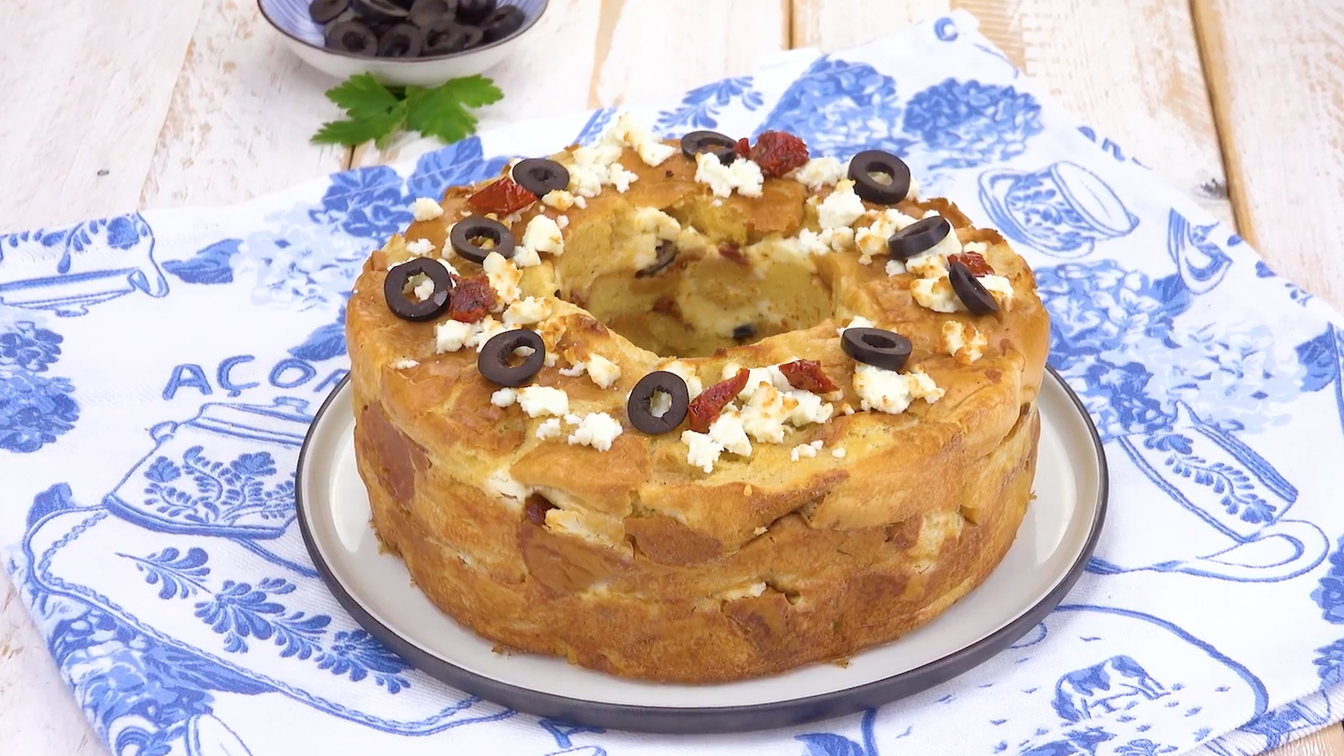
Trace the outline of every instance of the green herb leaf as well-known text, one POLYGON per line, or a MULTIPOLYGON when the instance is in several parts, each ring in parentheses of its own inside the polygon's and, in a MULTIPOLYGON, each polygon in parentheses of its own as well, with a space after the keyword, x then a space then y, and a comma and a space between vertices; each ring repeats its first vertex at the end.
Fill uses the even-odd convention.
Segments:
POLYGON ((372 140, 380 150, 390 144, 400 132, 407 129, 451 143, 475 133, 477 120, 466 108, 477 108, 499 101, 504 95, 490 80, 479 75, 454 79, 434 88, 412 86, 388 88, 368 74, 358 74, 326 92, 327 98, 347 112, 348 119, 325 123, 311 139, 315 143, 353 146, 372 140))
POLYGON ((474 133, 478 122, 466 107, 480 107, 499 101, 504 95, 490 80, 478 75, 448 81, 439 87, 431 89, 408 87, 406 95, 410 108, 407 120, 408 127, 425 135, 437 137, 446 143, 453 143, 474 133))

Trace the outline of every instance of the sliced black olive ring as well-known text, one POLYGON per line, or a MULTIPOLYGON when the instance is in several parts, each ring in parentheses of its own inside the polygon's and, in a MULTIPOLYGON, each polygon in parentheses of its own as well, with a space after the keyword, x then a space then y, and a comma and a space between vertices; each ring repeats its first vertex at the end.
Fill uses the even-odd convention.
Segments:
POLYGON ((569 184, 569 172, 564 166, 553 160, 538 158, 529 158, 521 161, 512 168, 512 178, 517 184, 541 198, 551 191, 565 189, 569 184))
POLYGON ((655 250, 656 258, 653 264, 645 268, 636 271, 635 278, 645 278, 653 276, 665 269, 675 261, 679 253, 678 249, 671 240, 662 240, 657 245, 655 250))
POLYGON ((358 55, 372 56, 376 54, 378 43, 377 35, 365 24, 359 21, 347 20, 330 24, 325 28, 324 39, 326 47, 342 52, 358 55))
POLYGON ((680 141, 681 150, 685 156, 694 160, 697 154, 703 152, 711 152, 719 156, 721 162, 729 165, 736 157, 736 141, 726 135, 715 131, 705 130, 697 130, 685 134, 680 141))
POLYGON ((912 351, 912 342, 906 337, 889 330, 866 328, 846 328, 843 332, 841 339, 842 350, 853 359, 859 362, 880 368, 895 371, 904 366, 912 351))
POLYGON ((380 37, 377 50, 378 56, 388 58, 414 58, 420 56, 424 43, 424 33, 416 27, 410 24, 398 24, 387 31, 380 37))
POLYGON ((951 223, 941 216, 932 216, 917 221, 889 237, 887 244, 890 257, 897 260, 905 260, 928 251, 944 240, 952 231, 951 223))
POLYGON ((497 221, 481 216, 471 216, 456 223, 450 232, 450 245, 457 254, 468 260, 481 264, 491 252, 495 252, 507 259, 512 258, 516 250, 514 235, 508 227, 497 221), (483 239, 493 243, 492 247, 484 247, 477 241, 483 239))
POLYGON ((349 4, 349 0, 313 0, 309 7, 310 18, 317 24, 326 24, 336 19, 346 10, 349 4))
POLYGON ((526 15, 519 7, 511 5, 497 7, 481 25, 483 36, 483 42, 487 44, 503 39, 515 33, 522 27, 526 20, 526 15))
POLYGON ((459 0, 456 11, 456 17, 461 23, 475 25, 483 24, 497 8, 497 0, 459 0))
POLYGON ((453 287, 453 281, 447 268, 437 260, 422 257, 391 267, 384 281, 384 296, 390 311, 399 318, 415 322, 433 319, 447 309, 453 287), (414 299, 407 290, 412 280, 421 274, 434 284, 434 289, 430 296, 422 300, 414 299))
POLYGON ((658 435, 675 430, 685 418, 689 405, 689 392, 685 382, 679 375, 666 371, 654 371, 641 378, 632 389, 627 402, 627 416, 634 427, 641 432, 652 435, 658 435), (667 395, 670 406, 660 416, 654 414, 653 403, 658 394, 667 395))
POLYGON ((910 190, 911 174, 909 167, 897 156, 880 150, 868 150, 856 154, 849 163, 848 176, 855 184, 854 191, 861 199, 875 204, 892 205, 904 199, 910 190), (874 174, 887 176, 889 181, 884 182, 877 178, 874 174))
POLYGON ((504 387, 517 387, 525 384, 540 371, 545 361, 545 345, 540 335, 533 331, 525 329, 514 329, 496 335, 487 340, 478 356, 478 370, 483 377, 496 385, 504 387), (532 349, 518 364, 512 364, 516 357, 515 352, 521 348, 532 349))
POLYGON ((969 312, 976 315, 985 315, 999 311, 998 303, 989 292, 976 278, 965 264, 959 261, 950 262, 948 275, 952 288, 969 312))
POLYGON ((420 28, 424 28, 435 22, 445 19, 454 20, 458 5, 458 0, 415 0, 411 5, 409 11, 409 18, 410 22, 420 28))

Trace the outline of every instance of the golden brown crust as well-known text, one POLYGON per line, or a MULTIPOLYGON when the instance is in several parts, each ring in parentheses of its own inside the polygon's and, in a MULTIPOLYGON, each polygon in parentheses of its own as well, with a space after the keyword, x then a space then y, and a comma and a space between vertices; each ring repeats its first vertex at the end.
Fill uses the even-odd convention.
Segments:
MULTIPOLYGON (((606 412, 624 427, 607 451, 536 436, 543 418, 490 403, 496 386, 480 377, 474 348, 436 353, 434 323, 411 323, 391 316, 381 294, 387 265, 407 257, 401 236, 369 257, 346 311, 359 471, 368 488, 376 532, 405 561, 417 585, 446 613, 486 638, 522 651, 563 655, 575 663, 625 676, 686 683, 734 680, 845 657, 921 626, 982 581, 1010 547, 1030 497, 1039 428, 1036 406, 1048 340, 1048 320, 1027 266, 993 230, 977 229, 947 200, 899 203, 914 218, 933 208, 952 222, 961 241, 987 244, 986 258, 1016 291, 1012 308, 991 316, 935 313, 915 303, 909 290, 914 275, 887 275, 882 256, 864 264, 856 251, 810 257, 806 275, 753 258, 777 239, 817 225, 816 198, 796 180, 767 179, 763 198, 714 198, 694 177, 695 164, 679 154, 654 168, 627 149, 621 163, 639 176, 626 193, 607 189, 564 214, 537 202, 512 223, 517 235, 536 214, 567 217, 564 255, 523 270, 523 295, 567 294, 539 330, 557 358, 532 383, 565 390, 573 413, 606 412), (626 419, 625 398, 635 382, 667 361, 637 344, 685 345, 702 353, 683 360, 709 386, 730 362, 756 368, 797 358, 817 361, 839 388, 833 418, 791 430, 782 443, 754 442, 750 457, 724 454, 710 474, 690 464, 679 432, 648 437, 626 419), (914 345, 909 367, 919 366, 945 393, 937 402, 915 401, 900 415, 860 410, 852 360, 840 348, 837 330, 857 315, 909 337, 914 345), (661 284, 633 279, 626 250, 634 207, 662 209, 713 241, 701 250, 689 244, 661 284), (731 309, 738 297, 797 296, 792 311, 742 347, 687 325, 705 299, 731 309), (983 357, 967 364, 952 357, 939 338, 949 320, 976 328, 986 339, 983 357), (613 387, 603 389, 588 375, 563 375, 560 370, 597 353, 621 368, 613 387), (794 459, 792 448, 816 441, 822 452, 794 459), (717 291, 706 282, 733 277, 736 285, 717 291)), ((427 238, 439 249, 471 190, 460 186, 446 193, 443 219, 411 224, 405 239, 427 238)), ((463 275, 480 274, 479 265, 452 258, 463 275)))

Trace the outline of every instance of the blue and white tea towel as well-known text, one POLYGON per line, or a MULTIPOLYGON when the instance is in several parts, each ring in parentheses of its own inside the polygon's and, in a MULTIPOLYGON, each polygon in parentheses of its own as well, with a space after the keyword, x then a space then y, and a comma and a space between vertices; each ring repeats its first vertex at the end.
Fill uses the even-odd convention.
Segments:
POLYGON ((0 542, 15 543, 6 561, 80 706, 117 755, 288 756, 299 754, 658 756, 685 753, 780 756, 1253 754, 1344 717, 1344 332, 1330 309, 1271 272, 1241 240, 1022 77, 961 13, 842 54, 792 51, 749 75, 699 87, 668 108, 636 113, 665 134, 710 127, 738 136, 772 128, 799 133, 816 153, 841 156, 876 147, 905 155, 928 193, 952 196, 976 222, 996 225, 1032 263, 1053 319, 1052 363, 1084 399, 1106 442, 1113 483, 1110 522, 1087 574, 1049 619, 988 664, 922 695, 853 717, 784 731, 709 737, 657 737, 596 730, 528 716, 456 692, 415 671, 370 638, 338 607, 313 570, 296 529, 292 499, 297 451, 313 411, 346 371, 342 324, 345 295, 365 254, 410 221, 410 200, 495 174, 510 156, 543 154, 600 136, 615 114, 608 110, 492 131, 401 166, 357 169, 231 208, 150 211, 0 237, 0 542))

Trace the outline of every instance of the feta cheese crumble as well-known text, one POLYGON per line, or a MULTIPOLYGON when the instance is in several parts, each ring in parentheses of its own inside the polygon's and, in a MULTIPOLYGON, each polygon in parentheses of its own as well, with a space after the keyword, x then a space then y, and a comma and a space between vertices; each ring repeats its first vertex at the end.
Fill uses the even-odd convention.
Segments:
POLYGON ((437 219, 442 216, 444 211, 439 203, 431 198, 423 197, 418 197, 411 203, 411 210, 415 220, 423 222, 437 219))
POLYGON ((761 197, 764 177, 759 164, 741 157, 725 167, 716 155, 708 152, 703 152, 696 155, 697 168, 694 181, 709 185, 715 197, 728 198, 735 189, 741 195, 747 197, 761 197))
POLYGON ((528 386, 517 390, 516 398, 521 410, 530 417, 537 417, 541 415, 564 416, 569 413, 569 400, 567 394, 562 390, 550 387, 538 386, 528 386))
POLYGON ((914 400, 922 398, 931 405, 943 397, 944 390, 938 387, 928 375, 918 369, 905 374, 864 364, 858 364, 855 369, 853 380, 854 389, 861 399, 861 408, 866 411, 875 410, 890 414, 902 414, 914 400))
POLYGON ((815 191, 824 186, 835 186, 846 174, 847 167, 833 157, 826 156, 811 159, 793 173, 793 179, 807 186, 810 190, 815 191))
POLYGON ((521 295, 520 283, 522 275, 521 271, 512 261, 505 258, 497 252, 491 252, 485 259, 482 266, 487 275, 490 285, 494 291, 501 305, 507 306, 518 300, 521 295))
POLYGON ((972 326, 967 326, 958 321, 948 321, 943 324, 940 334, 940 347, 959 364, 968 365, 980 359, 987 344, 987 337, 972 326))
POLYGON ((854 182, 847 179, 837 183, 835 190, 818 205, 818 222, 823 229, 849 227, 865 213, 866 209, 862 201, 854 191, 854 182))
POLYGON ((538 439, 543 440, 559 437, 562 433, 561 419, 553 417, 541 422, 536 431, 535 435, 538 439))
POLYGON ((490 401, 495 407, 506 408, 515 404, 518 396, 518 391, 513 388, 502 388, 492 393, 490 401))
POLYGON ((585 364, 586 369, 593 382, 601 388, 607 389, 613 386, 620 376, 621 370, 618 365, 599 354, 591 354, 585 364))
POLYGON ((724 450, 740 456, 750 456, 752 452, 752 447, 741 418, 738 412, 729 410, 722 413, 711 423, 707 434, 711 441, 719 445, 724 450))
POLYGON ((817 440, 807 444, 803 444, 796 446, 791 450, 790 455, 791 461, 796 462, 803 458, 815 458, 825 443, 821 440, 817 440))
POLYGON ((549 317, 553 306, 548 298, 529 297, 521 299, 509 305, 504 312, 502 318, 504 325, 513 328, 535 324, 549 317))
POLYGON ((411 359, 403 358, 392 363, 391 368, 398 370, 413 368, 419 365, 418 361, 411 359))
POLYGON ((605 412, 587 414, 581 417, 570 414, 565 417, 566 423, 578 426, 567 438, 568 445, 587 445, 599 451, 609 451, 614 440, 622 434, 623 430, 619 422, 605 412))
POLYGON ((936 312, 950 313, 966 310, 965 306, 955 292, 948 277, 945 275, 938 278, 921 278, 912 282, 909 289, 912 296, 919 305, 936 312))
POLYGON ((680 439, 688 448, 687 463, 702 470, 706 473, 711 473, 715 464, 724 450, 722 445, 712 440, 708 435, 689 430, 682 432, 680 439))
POLYGON ((406 250, 411 254, 415 256, 424 256, 432 253, 435 249, 435 245, 431 240, 424 238, 420 238, 406 243, 406 250))
POLYGON ((478 323, 466 323, 453 320, 444 321, 435 325, 435 349, 437 353, 455 352, 465 347, 473 347, 479 350, 488 339, 506 330, 503 324, 488 316, 478 323))
POLYGON ((634 149, 645 164, 655 168, 677 152, 677 148, 663 143, 636 121, 634 117, 628 113, 624 113, 618 119, 616 125, 605 134, 604 141, 619 145, 623 144, 634 149))

